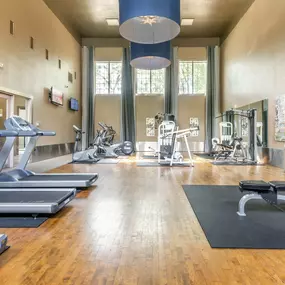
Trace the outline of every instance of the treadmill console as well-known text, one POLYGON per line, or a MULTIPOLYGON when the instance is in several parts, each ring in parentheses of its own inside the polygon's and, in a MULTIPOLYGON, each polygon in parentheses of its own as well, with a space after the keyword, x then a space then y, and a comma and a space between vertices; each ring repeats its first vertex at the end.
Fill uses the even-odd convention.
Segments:
POLYGON ((20 117, 15 115, 5 120, 4 124, 6 129, 6 130, 15 131, 16 131, 20 134, 17 136, 55 136, 56 134, 55 132, 49 131, 43 131, 38 128, 32 124, 20 117))
POLYGON ((29 123, 25 120, 18 116, 14 116, 16 115, 13 116, 9 118, 5 121, 5 126, 7 130, 11 130, 24 131, 33 131, 34 129, 30 123, 29 123))

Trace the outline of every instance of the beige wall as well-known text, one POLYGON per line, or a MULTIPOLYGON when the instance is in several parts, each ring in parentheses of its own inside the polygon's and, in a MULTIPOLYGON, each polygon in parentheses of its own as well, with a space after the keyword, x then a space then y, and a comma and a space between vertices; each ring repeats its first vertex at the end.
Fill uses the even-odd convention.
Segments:
POLYGON ((188 61, 199 61, 206 60, 207 58, 206 52, 206 48, 202 47, 179 47, 178 50, 178 56, 179 60, 188 61))
POLYGON ((136 124, 136 141, 139 142, 152 142, 157 141, 157 130, 155 137, 147 137, 146 134, 146 118, 154 118, 157 113, 164 113, 164 96, 148 95, 150 96, 141 95, 143 96, 136 96, 135 99, 136 124))
POLYGON ((81 47, 56 17, 42 1, 38 0, 11 0, 7 1, 1 0, 0 35, 0 62, 4 64, 4 68, 0 70, 0 87, 8 88, 34 97, 33 108, 33 122, 39 122, 42 129, 54 130, 58 133, 56 137, 40 138, 39 145, 62 143, 74 141, 74 133, 72 129, 73 124, 80 125, 81 120, 81 116, 80 112, 72 112, 68 110, 68 97, 74 97, 80 100, 81 94, 80 69, 81 47), (65 100, 64 107, 58 107, 51 105, 48 101, 48 89, 53 86, 65 93, 65 100), (70 83, 68 81, 68 72, 77 73, 77 79, 70 83), (15 25, 15 35, 10 35, 9 30, 10 20, 14 21, 15 25), (29 46, 30 37, 35 39, 35 47, 33 51, 29 46), (49 60, 45 60, 45 49, 49 49, 49 60), (60 58, 62 62, 62 69, 58 69, 58 59, 60 58))
POLYGON ((95 61, 121 61, 123 56, 123 49, 121 48, 111 48, 106 47, 102 48, 95 48, 95 61))
POLYGON ((104 123, 113 127, 117 134, 115 137, 115 141, 120 141, 121 125, 121 96, 117 95, 111 96, 113 95, 96 95, 95 98, 95 130, 100 129, 98 122, 104 122, 104 123))
POLYGON ((223 110, 232 107, 238 107, 262 100, 268 98, 269 111, 268 115, 269 119, 268 125, 269 133, 268 143, 270 147, 283 148, 283 143, 274 141, 275 105, 275 98, 279 95, 285 94, 285 86, 284 82, 285 74, 285 35, 284 31, 285 23, 285 0, 256 0, 223 44, 221 48, 221 60, 222 72, 221 81, 223 110))
POLYGON ((190 118, 198 118, 199 120, 199 124, 200 128, 199 135, 198 137, 192 137, 189 139, 193 142, 204 142, 205 140, 205 106, 206 100, 205 96, 197 96, 179 95, 178 100, 178 124, 180 129, 186 129, 190 127, 190 118))

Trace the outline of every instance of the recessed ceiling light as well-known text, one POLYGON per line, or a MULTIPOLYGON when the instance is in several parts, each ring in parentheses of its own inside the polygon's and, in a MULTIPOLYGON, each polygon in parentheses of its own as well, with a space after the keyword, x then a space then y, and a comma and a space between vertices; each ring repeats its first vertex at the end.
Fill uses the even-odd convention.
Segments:
POLYGON ((193 25, 194 19, 182 19, 181 25, 184 26, 189 26, 193 25))
POLYGON ((106 19, 108 25, 111 26, 119 26, 119 20, 117 19, 106 19))

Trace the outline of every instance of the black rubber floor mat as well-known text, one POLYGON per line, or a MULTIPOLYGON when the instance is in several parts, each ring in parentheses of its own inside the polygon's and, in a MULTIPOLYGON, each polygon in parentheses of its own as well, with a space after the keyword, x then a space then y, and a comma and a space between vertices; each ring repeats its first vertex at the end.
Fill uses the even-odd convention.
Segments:
MULTIPOLYGON (((241 217, 237 215, 238 203, 243 194, 239 191, 238 186, 192 185, 185 185, 183 187, 187 197, 206 236, 212 248, 235 248, 258 249, 285 249, 285 213, 268 204, 264 201, 249 201, 246 207, 246 217, 241 217)), ((285 205, 283 203, 278 206, 284 209, 285 205)))
POLYGON ((266 165, 261 163, 247 162, 239 162, 223 160, 219 160, 211 162, 213 165, 220 166, 230 165, 233 166, 262 166, 266 165))
POLYGON ((46 217, 39 217, 35 219, 32 217, 0 217, 0 228, 37 228, 41 225, 46 221, 49 219, 46 217))

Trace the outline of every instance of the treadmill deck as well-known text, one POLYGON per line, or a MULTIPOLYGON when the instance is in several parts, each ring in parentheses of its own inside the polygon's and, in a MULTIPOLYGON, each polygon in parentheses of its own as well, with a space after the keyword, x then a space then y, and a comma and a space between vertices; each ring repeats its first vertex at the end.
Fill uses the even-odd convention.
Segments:
POLYGON ((98 178, 98 174, 73 174, 75 175, 69 174, 37 174, 33 175, 30 175, 16 181, 0 181, 0 188, 40 188, 72 188, 74 187, 79 188, 83 188, 90 187, 98 178))
POLYGON ((42 214, 53 214, 57 212, 70 202, 74 198, 76 194, 76 188, 66 189, 36 189, 23 189, 19 190, 15 189, 0 190, 0 213, 11 213, 15 214, 19 213, 42 214))

